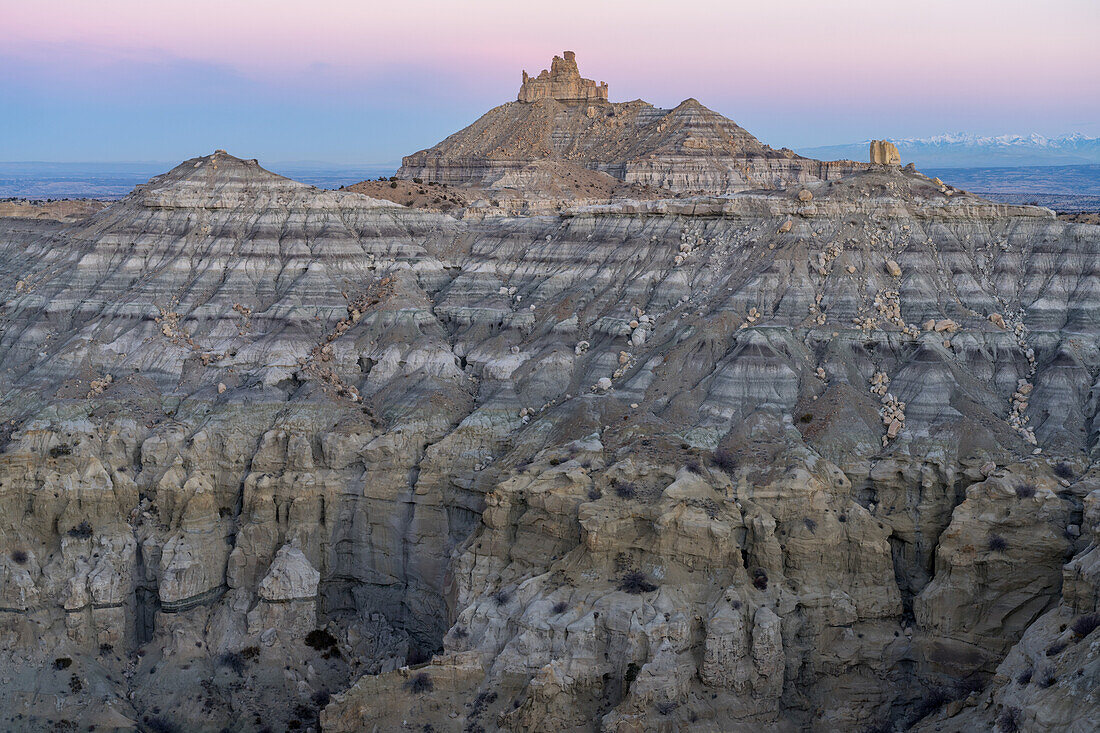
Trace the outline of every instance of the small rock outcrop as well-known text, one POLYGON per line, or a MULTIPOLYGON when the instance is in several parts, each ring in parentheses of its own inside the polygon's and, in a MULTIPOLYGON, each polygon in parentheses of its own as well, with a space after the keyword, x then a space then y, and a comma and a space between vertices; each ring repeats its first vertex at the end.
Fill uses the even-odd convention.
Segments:
POLYGON ((901 160, 900 154, 894 144, 885 140, 872 140, 870 144, 870 163, 874 165, 901 165, 901 160))

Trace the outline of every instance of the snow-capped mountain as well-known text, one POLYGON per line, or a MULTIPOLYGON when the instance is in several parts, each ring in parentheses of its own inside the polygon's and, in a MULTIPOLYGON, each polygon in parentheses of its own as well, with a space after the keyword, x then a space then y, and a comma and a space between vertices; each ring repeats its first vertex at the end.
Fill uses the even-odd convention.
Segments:
MULTIPOLYGON (((905 163, 912 162, 919 167, 1007 167, 1094 164, 1100 163, 1100 138, 1086 136, 1080 133, 1051 137, 1035 134, 1010 134, 995 136, 982 136, 959 132, 921 138, 893 138, 905 163)), ((850 144, 801 148, 797 152, 814 158, 863 160, 867 158, 869 140, 850 144)))

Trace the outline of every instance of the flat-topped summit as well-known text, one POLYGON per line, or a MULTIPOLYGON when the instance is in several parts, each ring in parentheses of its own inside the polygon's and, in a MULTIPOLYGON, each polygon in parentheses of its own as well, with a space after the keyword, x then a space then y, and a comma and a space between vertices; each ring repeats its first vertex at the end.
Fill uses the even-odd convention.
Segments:
POLYGON ((591 79, 581 78, 574 51, 564 51, 562 56, 555 56, 552 61, 550 70, 543 69, 537 77, 530 77, 525 70, 522 74, 522 84, 516 101, 529 103, 542 99, 552 99, 565 102, 608 101, 608 87, 605 81, 597 83, 591 79))

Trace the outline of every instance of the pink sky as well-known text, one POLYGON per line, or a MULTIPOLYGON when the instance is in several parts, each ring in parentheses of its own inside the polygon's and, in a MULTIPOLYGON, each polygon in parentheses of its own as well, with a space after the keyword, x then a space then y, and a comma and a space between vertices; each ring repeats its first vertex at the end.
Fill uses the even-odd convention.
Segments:
MULTIPOLYGON (((528 3, 498 0, 399 1, 169 0, 0 0, 1 58, 34 79, 37 95, 99 94, 105 99, 140 102, 140 79, 161 91, 186 82, 187 68, 197 68, 195 89, 222 75, 267 100, 300 96, 307 105, 345 93, 390 99, 394 105, 421 103, 433 111, 471 98, 478 103, 460 114, 514 98, 521 68, 535 73, 565 48, 576 50, 583 75, 609 82, 612 100, 640 98, 668 107, 691 96, 739 121, 739 109, 760 124, 780 124, 779 115, 803 117, 803 129, 788 120, 775 130, 815 143, 814 122, 858 140, 858 124, 842 125, 847 114, 916 121, 904 134, 964 129, 982 132, 1100 132, 1100 3, 1096 0, 908 0, 775 0, 771 2, 599 0, 528 3), (173 67, 171 79, 156 83, 158 69, 173 67)), ((19 80, 0 80, 0 100, 8 87, 19 91, 19 80)))

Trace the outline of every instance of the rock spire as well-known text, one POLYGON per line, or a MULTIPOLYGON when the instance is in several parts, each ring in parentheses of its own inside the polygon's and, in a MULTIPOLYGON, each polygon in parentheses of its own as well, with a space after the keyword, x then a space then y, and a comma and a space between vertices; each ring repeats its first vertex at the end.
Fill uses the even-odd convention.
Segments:
POLYGON ((575 102, 608 101, 608 87, 605 81, 598 84, 594 80, 581 78, 573 51, 564 51, 562 56, 554 56, 549 72, 543 69, 537 77, 530 77, 524 70, 521 88, 517 97, 518 102, 532 102, 542 99, 553 99, 558 101, 575 102))

